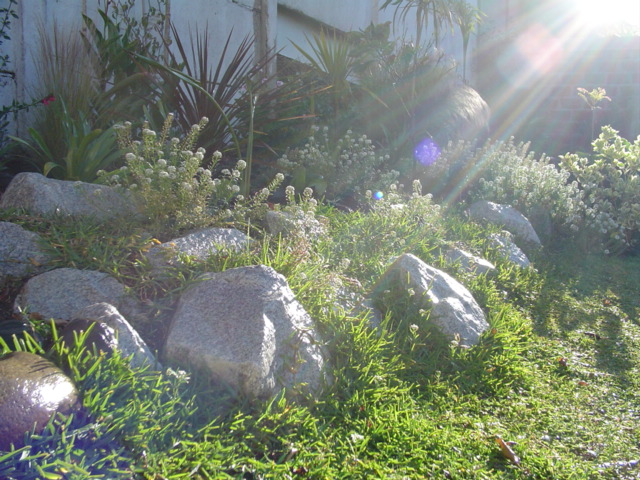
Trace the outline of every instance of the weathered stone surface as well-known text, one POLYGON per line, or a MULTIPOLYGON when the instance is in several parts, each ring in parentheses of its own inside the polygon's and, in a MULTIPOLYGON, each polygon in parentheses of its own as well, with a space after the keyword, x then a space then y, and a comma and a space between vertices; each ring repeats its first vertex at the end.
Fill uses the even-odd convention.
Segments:
POLYGON ((429 321, 433 322, 443 334, 452 339, 459 337, 461 344, 469 346, 477 344, 482 333, 489 328, 484 313, 471 294, 465 287, 448 274, 428 265, 417 257, 411 254, 403 254, 388 268, 381 278, 374 295, 378 294, 390 285, 400 285, 404 287, 414 289, 416 302, 420 302, 420 307, 430 310, 429 321))
POLYGON ((66 327, 68 328, 75 324, 79 326, 81 330, 86 329, 91 322, 95 322, 100 331, 108 329, 113 331, 114 339, 111 350, 119 350, 124 357, 132 356, 130 363, 132 367, 141 367, 146 365, 155 368, 161 368, 161 366, 156 360, 153 354, 139 334, 131 325, 120 313, 116 307, 107 303, 97 303, 83 308, 74 313, 72 323, 66 327), (84 326, 75 322, 86 322, 84 326))
POLYGON ((12 352, 0 358, 0 450, 9 450, 12 443, 17 449, 24 445, 24 434, 35 427, 35 431, 41 430, 56 411, 67 415, 75 408, 78 396, 76 389, 73 383, 62 371, 49 361, 37 355, 24 352, 12 352))
POLYGON ((480 275, 484 274, 488 274, 494 271, 496 267, 492 263, 485 259, 473 255, 461 249, 454 248, 447 251, 445 255, 445 259, 447 263, 459 263, 462 269, 468 272, 480 275))
POLYGON ((14 302, 14 309, 17 313, 19 308, 26 309, 31 314, 38 314, 47 319, 52 318, 58 320, 68 321, 72 319, 75 312, 87 306, 104 302, 115 305, 120 309, 125 302, 125 287, 113 278, 102 272, 63 268, 46 272, 30 279, 24 286, 14 302))
POLYGON ((40 242, 41 237, 36 233, 28 231, 19 225, 8 222, 0 222, 0 288, 4 285, 11 279, 22 279, 27 277, 32 274, 40 272, 49 260, 49 256, 45 253, 41 247, 40 242))
POLYGON ((206 260, 211 255, 217 253, 219 249, 226 249, 235 252, 239 252, 248 247, 252 240, 244 233, 232 228, 210 228, 201 230, 156 246, 150 249, 145 256, 156 274, 161 274, 168 266, 177 266, 180 262, 180 254, 185 254, 202 261, 206 260))
POLYGON ((482 200, 471 205, 469 212, 471 218, 478 221, 485 220, 495 225, 504 226, 505 229, 513 234, 518 242, 527 247, 538 248, 542 246, 539 238, 528 219, 513 207, 482 200))
POLYGON ((324 374, 324 361, 312 320, 296 299, 283 276, 265 265, 230 269, 223 272, 202 275, 197 282, 183 293, 171 325, 164 352, 167 361, 188 368, 202 369, 249 396, 266 396, 274 394, 284 387, 302 388, 313 392, 320 388, 324 374))
POLYGON ((507 231, 503 231, 499 234, 492 234, 490 237, 490 246, 498 251, 500 255, 517 266, 523 268, 529 267, 531 263, 525 253, 513 242, 511 233, 507 231))
POLYGON ((0 200, 0 208, 21 208, 37 215, 48 215, 57 214, 75 217, 90 217, 99 220, 104 220, 116 217, 135 215, 137 212, 133 200, 120 193, 111 187, 87 183, 51 179, 37 173, 25 172, 16 175, 0 200))
POLYGON ((0 338, 6 342, 8 346, 13 347, 15 343, 15 339, 23 339, 25 334, 30 335, 35 340, 40 343, 42 339, 38 333, 35 330, 31 322, 26 319, 12 318, 8 320, 0 320, 0 338))

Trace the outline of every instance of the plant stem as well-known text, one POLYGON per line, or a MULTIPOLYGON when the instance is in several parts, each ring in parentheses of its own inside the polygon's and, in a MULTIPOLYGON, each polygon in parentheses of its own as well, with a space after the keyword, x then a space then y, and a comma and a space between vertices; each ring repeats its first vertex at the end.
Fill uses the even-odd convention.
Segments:
POLYGON ((257 102, 257 96, 249 95, 250 101, 249 135, 248 139, 246 157, 246 167, 244 175, 243 195, 248 199, 250 192, 253 148, 254 132, 254 121, 255 105, 257 102))

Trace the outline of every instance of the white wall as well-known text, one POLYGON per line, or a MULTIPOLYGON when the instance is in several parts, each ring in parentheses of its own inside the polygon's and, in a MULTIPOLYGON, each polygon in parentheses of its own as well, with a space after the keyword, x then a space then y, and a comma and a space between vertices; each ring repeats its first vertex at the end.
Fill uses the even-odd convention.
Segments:
POLYGON ((325 24, 330 25, 344 31, 356 30, 366 28, 372 20, 375 22, 375 17, 378 9, 377 4, 377 0, 304 0, 280 0, 278 4, 294 10, 325 24))

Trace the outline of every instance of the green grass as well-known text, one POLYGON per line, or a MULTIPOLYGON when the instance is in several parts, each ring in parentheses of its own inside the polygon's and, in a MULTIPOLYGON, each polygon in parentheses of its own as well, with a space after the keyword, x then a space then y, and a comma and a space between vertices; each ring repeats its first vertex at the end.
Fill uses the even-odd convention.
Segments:
MULTIPOLYGON (((69 418, 55 418, 45 430, 27 435, 27 448, 0 454, 0 478, 12 478, 285 479, 412 479, 433 478, 478 479, 633 479, 640 474, 639 392, 640 342, 640 258, 584 256, 571 245, 546 251, 534 258, 535 270, 515 270, 494 256, 485 243, 487 230, 467 222, 454 211, 442 212, 418 201, 402 210, 382 208, 348 214, 325 208, 330 235, 318 239, 266 237, 252 249, 238 254, 220 253, 203 264, 188 261, 171 279, 160 281, 151 278, 141 255, 151 239, 131 226, 102 226, 32 218, 4 212, 2 220, 16 221, 42 234, 56 256, 56 265, 95 269, 114 275, 147 304, 149 321, 136 327, 156 348, 173 305, 181 292, 199 272, 264 262, 283 274, 319 327, 331 356, 332 383, 316 399, 282 395, 265 403, 218 393, 220 388, 197 373, 132 371, 119 356, 109 358, 86 351, 80 343, 67 351, 55 341, 55 330, 45 320, 36 327, 54 346, 46 355, 70 372, 83 396, 83 409, 69 418), (465 350, 444 339, 424 321, 428 314, 413 307, 408 293, 399 292, 385 303, 386 317, 380 330, 373 330, 364 315, 333 307, 346 285, 356 297, 367 292, 394 257, 408 251, 456 275, 472 292, 486 312, 491 326, 479 345, 465 350), (498 264, 495 276, 474 278, 442 263, 441 248, 454 242, 498 264), (503 455, 496 438, 511 442, 518 464, 503 455)), ((26 340, 18 348, 42 353, 38 346, 26 340)))

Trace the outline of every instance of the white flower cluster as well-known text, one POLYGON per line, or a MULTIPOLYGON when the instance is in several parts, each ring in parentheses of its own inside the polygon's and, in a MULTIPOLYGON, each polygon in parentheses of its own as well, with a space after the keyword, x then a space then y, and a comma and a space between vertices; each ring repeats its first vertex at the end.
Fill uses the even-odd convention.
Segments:
POLYGON ((282 207, 282 210, 287 216, 288 223, 294 227, 292 233, 300 237, 304 237, 313 241, 317 240, 326 234, 326 226, 316 218, 316 211, 318 204, 317 200, 313 196, 313 189, 306 187, 297 201, 295 188, 289 184, 285 189, 286 205, 282 207))
POLYGON ((328 128, 314 126, 306 144, 301 148, 291 150, 278 160, 278 165, 285 171, 296 177, 298 172, 304 170, 307 185, 315 184, 317 193, 326 195, 328 198, 335 199, 361 190, 366 183, 369 188, 379 188, 388 185, 397 179, 400 173, 384 168, 389 159, 389 155, 378 155, 372 142, 366 135, 356 136, 350 129, 335 144, 330 141, 328 128))
POLYGON ((213 198, 227 200, 240 191, 237 183, 246 164, 241 159, 234 170, 223 173, 222 178, 213 178, 212 167, 222 158, 220 152, 215 152, 208 164, 205 158, 206 153, 203 148, 193 149, 198 134, 208 121, 204 117, 199 124, 193 126, 182 140, 175 137, 169 138, 173 118, 171 114, 166 117, 161 134, 152 131, 146 123, 141 130, 141 140, 132 140, 132 125, 127 122, 116 129, 120 147, 127 152, 124 157, 126 165, 117 171, 108 173, 100 172, 99 176, 104 182, 134 191, 142 200, 141 204, 150 220, 160 225, 170 225, 174 228, 192 227, 211 220, 209 205, 213 198))

